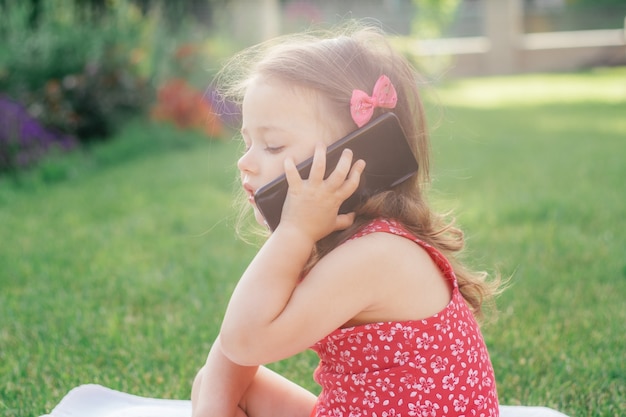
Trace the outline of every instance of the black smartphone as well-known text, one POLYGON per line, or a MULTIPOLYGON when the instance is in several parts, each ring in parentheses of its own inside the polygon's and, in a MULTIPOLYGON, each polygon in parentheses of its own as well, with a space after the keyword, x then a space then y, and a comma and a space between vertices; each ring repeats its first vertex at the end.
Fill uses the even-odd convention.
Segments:
MULTIPOLYGON (((391 112, 387 112, 327 147, 325 179, 334 170, 344 149, 349 148, 353 153, 353 162, 362 159, 366 162, 366 166, 361 176, 359 186, 355 192, 342 204, 339 210, 340 214, 348 213, 354 210, 357 205, 373 195, 391 188, 405 181, 417 173, 418 164, 396 115, 391 112)), ((288 187, 286 176, 283 174, 257 190, 254 197, 257 208, 264 217, 269 228, 273 231, 279 224, 288 187)), ((296 166, 302 178, 308 178, 313 158, 311 157, 296 166)))

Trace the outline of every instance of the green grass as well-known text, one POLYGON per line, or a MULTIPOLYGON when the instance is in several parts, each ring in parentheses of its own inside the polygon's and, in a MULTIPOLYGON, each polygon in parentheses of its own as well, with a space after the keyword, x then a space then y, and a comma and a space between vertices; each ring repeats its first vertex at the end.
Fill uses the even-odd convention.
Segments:
POLYGON ((623 298, 626 293, 626 186, 626 70, 614 69, 567 75, 534 75, 466 81, 448 86, 439 94, 446 109, 434 134, 436 200, 456 207, 460 221, 468 233, 469 248, 479 266, 498 266, 503 274, 512 276, 510 289, 499 299, 500 320, 485 330, 496 373, 502 403, 548 405, 562 410, 573 416, 618 416, 626 414, 626 305, 623 298))
MULTIPOLYGON (((92 382, 141 395, 187 399, 194 374, 204 360, 218 327, 231 290, 255 250, 234 237, 232 199, 237 145, 138 122, 126 128, 119 139, 85 154, 53 160, 37 172, 0 182, 0 416, 36 416, 48 411, 74 386, 92 382)), ((499 270, 511 279, 511 286, 499 300, 500 319, 484 328, 496 372, 502 404, 546 405, 576 416, 617 416, 626 414, 626 309, 623 298, 626 293, 626 186, 626 72, 625 68, 564 75, 533 75, 459 81, 436 87, 444 110, 433 132, 433 201, 442 208, 453 208, 468 237, 468 260, 477 267, 499 270)), ((311 389, 316 390, 310 374, 316 363, 315 355, 310 352, 272 366, 311 389)))

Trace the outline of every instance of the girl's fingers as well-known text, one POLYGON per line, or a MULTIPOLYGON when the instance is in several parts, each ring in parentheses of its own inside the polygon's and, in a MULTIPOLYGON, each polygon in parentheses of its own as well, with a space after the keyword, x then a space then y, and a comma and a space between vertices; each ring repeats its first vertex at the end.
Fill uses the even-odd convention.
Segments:
POLYGON ((342 194, 346 195, 346 198, 354 193, 358 187, 360 182, 361 176, 365 168, 365 161, 361 159, 357 161, 351 166, 347 175, 339 190, 342 194))
POLYGON ((350 212, 352 213, 343 214, 339 214, 336 219, 335 224, 335 230, 342 230, 346 229, 351 226, 354 222, 355 216, 355 212, 350 212))
POLYGON ((284 166, 285 174, 289 187, 299 187, 302 181, 300 174, 297 169, 295 162, 292 158, 289 157, 284 160, 284 166))
POLYGON ((314 155, 309 176, 309 180, 318 181, 323 181, 325 173, 326 165, 326 146, 322 143, 317 143, 315 147, 314 155))
MULTIPOLYGON (((314 156, 308 179, 310 183, 326 183, 331 189, 335 189, 338 194, 343 196, 348 197, 357 189, 361 175, 365 167, 365 161, 359 160, 352 164, 353 152, 349 149, 345 149, 342 153, 338 162, 335 168, 325 180, 324 178, 326 167, 326 148, 324 144, 317 144, 315 150, 314 156)), ((295 161, 289 157, 284 160, 284 168, 286 177, 290 188, 299 189, 302 187, 304 181, 297 169, 295 161)))
POLYGON ((351 182, 356 181, 357 185, 363 172, 364 171, 366 166, 366 162, 362 159, 358 159, 352 166, 348 175, 347 180, 349 182, 351 182))
POLYGON ((338 162, 336 166, 332 172, 329 176, 327 180, 330 184, 334 186, 339 187, 345 182, 348 175, 350 171, 352 164, 352 158, 353 154, 350 149, 345 149, 342 153, 338 162))

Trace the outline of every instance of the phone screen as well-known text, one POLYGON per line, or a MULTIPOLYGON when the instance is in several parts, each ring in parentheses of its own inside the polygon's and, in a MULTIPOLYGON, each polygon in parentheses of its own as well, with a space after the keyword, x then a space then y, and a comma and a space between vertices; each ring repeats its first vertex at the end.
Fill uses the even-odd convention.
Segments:
MULTIPOLYGON (((396 115, 391 112, 387 112, 335 142, 327 148, 325 178, 329 175, 335 168, 344 149, 349 148, 353 153, 353 161, 360 159, 365 160, 366 166, 361 176, 359 187, 341 206, 339 210, 340 214, 348 213, 354 210, 356 206, 377 193, 388 190, 410 178, 417 173, 418 164, 396 115)), ((272 231, 278 226, 287 192, 288 184, 284 174, 259 189, 255 195, 255 203, 272 231)), ((296 166, 302 178, 308 178, 313 158, 311 157, 296 166)))

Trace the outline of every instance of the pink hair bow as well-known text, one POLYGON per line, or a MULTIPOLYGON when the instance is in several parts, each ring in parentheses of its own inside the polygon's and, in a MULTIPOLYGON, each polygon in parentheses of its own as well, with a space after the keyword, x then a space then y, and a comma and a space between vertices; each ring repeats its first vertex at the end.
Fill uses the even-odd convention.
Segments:
POLYGON ((386 75, 381 75, 375 84, 371 98, 362 90, 354 89, 350 104, 351 114, 354 121, 359 128, 365 125, 371 118, 375 108, 395 108, 397 101, 397 93, 392 83, 386 75))

